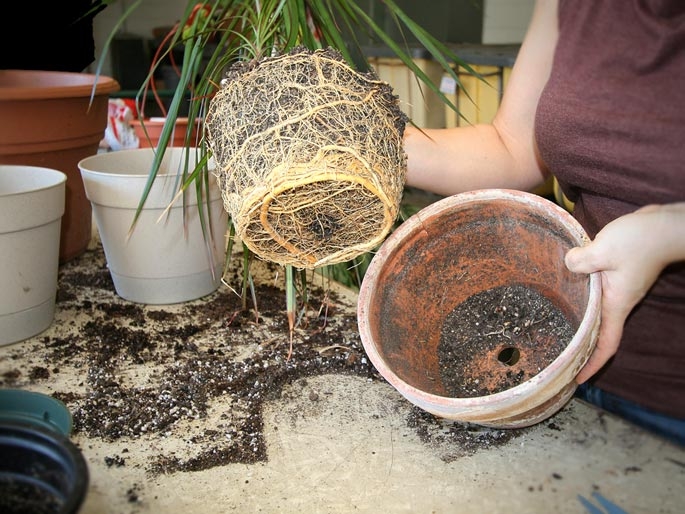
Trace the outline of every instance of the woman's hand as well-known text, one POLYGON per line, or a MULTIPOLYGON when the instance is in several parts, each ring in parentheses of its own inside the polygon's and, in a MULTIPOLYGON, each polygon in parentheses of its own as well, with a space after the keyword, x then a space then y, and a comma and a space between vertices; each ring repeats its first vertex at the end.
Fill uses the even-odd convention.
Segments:
POLYGON ((616 352, 619 346, 625 321, 632 310, 650 289, 663 269, 670 263, 685 259, 685 203, 659 205, 650 205, 612 221, 599 232, 593 242, 585 246, 571 249, 567 254, 565 260, 568 270, 579 273, 599 273, 601 277, 602 291, 601 324, 596 348, 588 361, 576 378, 577 383, 583 383, 598 371, 616 352))

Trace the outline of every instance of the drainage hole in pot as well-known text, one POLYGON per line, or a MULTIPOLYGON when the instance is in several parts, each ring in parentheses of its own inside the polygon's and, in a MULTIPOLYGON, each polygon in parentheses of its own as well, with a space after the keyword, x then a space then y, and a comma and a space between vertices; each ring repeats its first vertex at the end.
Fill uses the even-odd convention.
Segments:
POLYGON ((566 347, 573 337, 575 330, 559 307, 535 289, 519 284, 514 284, 487 289, 472 295, 448 313, 441 328, 440 341, 437 349, 439 369, 443 387, 451 397, 458 398, 486 396, 512 388, 533 377, 549 365, 566 347))
POLYGON ((513 347, 506 347, 499 352, 498 357, 498 361, 508 366, 513 366, 519 361, 520 357, 520 352, 517 348, 513 347))

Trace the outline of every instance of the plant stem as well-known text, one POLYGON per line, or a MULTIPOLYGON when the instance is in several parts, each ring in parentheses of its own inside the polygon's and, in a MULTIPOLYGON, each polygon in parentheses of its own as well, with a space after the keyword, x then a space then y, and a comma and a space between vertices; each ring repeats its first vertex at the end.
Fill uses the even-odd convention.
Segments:
POLYGON ((285 269, 286 275, 286 299, 287 315, 289 326, 289 346, 288 361, 293 353, 292 352, 293 337, 295 325, 297 305, 297 293, 294 280, 294 270, 292 265, 286 265, 285 269))

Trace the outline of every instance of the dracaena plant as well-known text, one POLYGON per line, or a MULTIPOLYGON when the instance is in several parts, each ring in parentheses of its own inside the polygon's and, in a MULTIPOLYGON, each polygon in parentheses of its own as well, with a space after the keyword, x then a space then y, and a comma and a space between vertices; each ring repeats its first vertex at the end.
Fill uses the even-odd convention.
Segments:
MULTIPOLYGON (((145 202, 149 189, 154 181, 183 102, 190 96, 187 106, 189 119, 202 118, 214 93, 218 90, 225 71, 232 63, 283 53, 301 45, 312 50, 331 46, 341 53, 347 62, 358 67, 367 66, 358 36, 364 36, 387 47, 416 77, 452 108, 457 109, 413 60, 409 46, 390 37, 365 9, 369 1, 359 0, 216 0, 201 2, 190 0, 155 56, 146 79, 140 88, 138 99, 145 98, 148 90, 154 87, 154 72, 163 60, 172 60, 180 79, 166 111, 166 123, 159 141, 155 160, 149 172, 148 186, 140 199, 139 212, 145 202), (174 63, 172 51, 182 49, 182 60, 174 63)), ((477 74, 445 45, 408 17, 394 0, 378 0, 378 5, 395 24, 400 33, 410 36, 459 84, 459 78, 453 69, 457 64, 473 74, 477 74)), ((211 179, 207 165, 212 154, 206 141, 203 136, 199 139, 200 157, 179 183, 179 194, 189 188, 206 189, 211 179)), ((305 273, 296 274, 290 267, 286 267, 287 308, 291 331, 296 324, 296 277, 301 277, 302 291, 306 291, 305 273)), ((350 263, 343 263, 342 267, 349 271, 347 282, 358 285, 370 257, 363 256, 350 263)), ((137 9, 145 0, 135 0, 125 10, 106 42, 101 55, 106 55, 111 41, 127 18, 134 15, 137 9)), ((244 259, 243 296, 244 308, 251 282, 249 271, 250 252, 245 250, 244 259)), ((328 269, 323 272, 337 279, 344 278, 340 271, 341 265, 336 265, 336 269, 328 269)), ((120 0, 96 0, 97 6, 115 3, 120 0)), ((187 147, 197 134, 189 132, 186 136, 187 147)), ((229 237, 229 257, 233 238, 229 237)), ((103 64, 101 56, 97 72, 103 64)))

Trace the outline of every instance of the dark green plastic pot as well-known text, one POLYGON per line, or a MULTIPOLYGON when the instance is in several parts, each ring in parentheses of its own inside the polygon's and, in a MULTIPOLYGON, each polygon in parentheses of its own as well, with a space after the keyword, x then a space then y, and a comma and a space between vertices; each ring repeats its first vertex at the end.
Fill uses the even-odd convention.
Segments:
POLYGON ((15 421, 0 422, 0 503, 0 512, 7 514, 67 514, 77 513, 86 495, 89 477, 86 463, 81 453, 67 437, 56 431, 39 426, 15 421))
POLYGON ((28 391, 0 389, 0 514, 74 514, 78 512, 86 496, 89 480, 88 468, 83 455, 69 438, 71 427, 71 414, 61 402, 49 396, 28 391))

